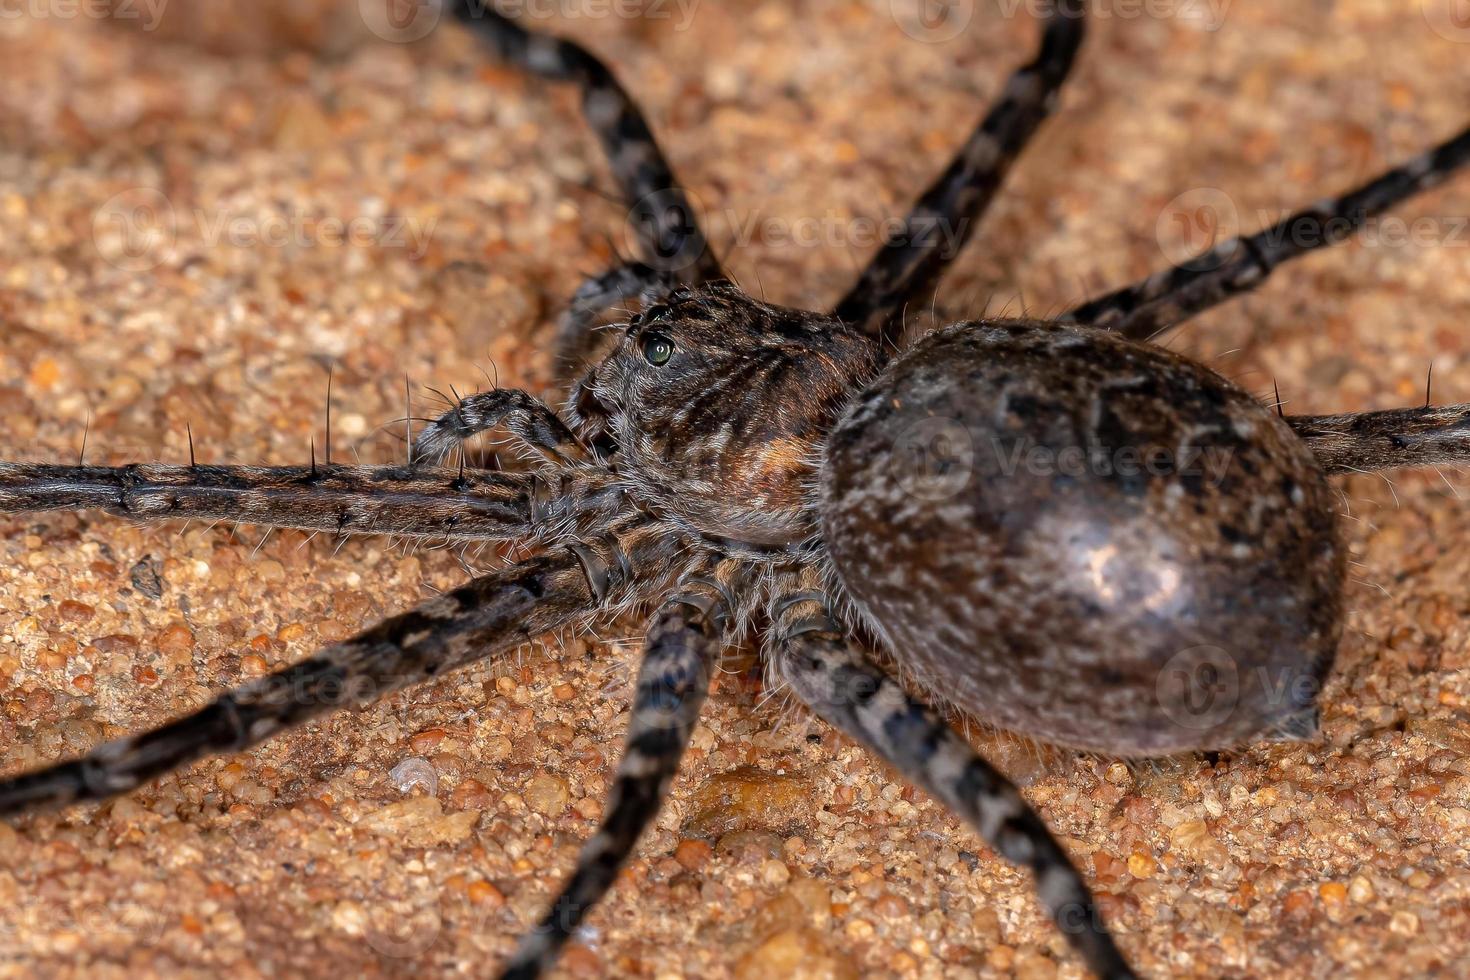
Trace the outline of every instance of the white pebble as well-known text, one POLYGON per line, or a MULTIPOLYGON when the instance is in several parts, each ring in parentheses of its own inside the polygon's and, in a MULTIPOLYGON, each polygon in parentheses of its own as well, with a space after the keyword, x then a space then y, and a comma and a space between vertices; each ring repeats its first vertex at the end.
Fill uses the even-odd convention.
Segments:
POLYGON ((432 797, 437 795, 438 779, 436 770, 429 761, 421 757, 408 757, 391 770, 390 776, 394 784, 401 792, 406 794, 416 785, 423 787, 426 794, 432 797))

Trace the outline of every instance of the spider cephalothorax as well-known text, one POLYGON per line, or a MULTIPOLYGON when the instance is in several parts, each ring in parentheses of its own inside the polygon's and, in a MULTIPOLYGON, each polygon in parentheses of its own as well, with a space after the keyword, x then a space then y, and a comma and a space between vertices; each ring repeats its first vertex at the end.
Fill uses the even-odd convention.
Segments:
POLYGON ((631 318, 613 350, 576 385, 570 407, 574 428, 590 442, 610 435, 619 472, 644 496, 701 533, 756 544, 789 544, 814 532, 811 498, 822 440, 855 388, 872 375, 876 361, 873 339, 831 317, 756 301, 727 281, 693 289, 680 288, 631 318))
POLYGON ((605 308, 650 299, 573 389, 566 418, 524 391, 496 390, 465 398, 421 432, 406 467, 149 465, 118 468, 0 463, 0 512, 101 508, 139 520, 206 518, 338 533, 378 533, 449 542, 514 542, 532 553, 161 727, 99 747, 82 758, 0 781, 0 813, 114 796, 209 752, 242 749, 287 726, 515 648, 539 634, 637 608, 652 609, 626 740, 604 818, 548 915, 522 941, 505 973, 524 978, 543 971, 612 882, 669 788, 721 649, 746 625, 763 622, 771 675, 828 722, 862 742, 967 821, 998 854, 1035 872, 1038 894, 1068 941, 1098 975, 1133 976, 1080 873, 1023 798, 951 725, 863 649, 859 632, 881 640, 886 658, 958 707, 1025 733, 1105 752, 1147 754, 1223 746, 1254 737, 1310 735, 1317 690, 1340 633, 1342 561, 1325 477, 1339 472, 1470 460, 1470 405, 1315 418, 1276 415, 1213 371, 1147 343, 1192 315, 1263 283, 1277 264, 1332 241, 1470 161, 1469 131, 1354 191, 1049 321, 984 321, 951 325, 900 351, 906 306, 924 300, 956 244, 930 234, 938 221, 969 234, 1015 159, 1052 107, 1083 40, 1082 0, 1049 4, 1039 51, 831 314, 780 309, 729 284, 639 112, 605 67, 572 43, 530 34, 479 0, 457 0, 453 12, 504 58, 583 87, 589 114, 637 217, 645 261, 625 262, 579 289, 560 328, 559 352, 578 363, 599 347, 592 325, 605 308), (433 467, 476 432, 504 429, 538 462, 524 473, 433 467))

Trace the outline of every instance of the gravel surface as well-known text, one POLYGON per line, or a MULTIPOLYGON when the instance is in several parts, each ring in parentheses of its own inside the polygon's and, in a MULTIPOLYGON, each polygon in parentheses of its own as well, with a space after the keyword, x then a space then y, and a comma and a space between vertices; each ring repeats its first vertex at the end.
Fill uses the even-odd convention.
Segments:
MULTIPOLYGON (((486 377, 549 392, 545 337, 575 283, 627 248, 619 207, 573 94, 487 63, 466 37, 444 29, 413 45, 381 41, 345 2, 29 0, 0 7, 0 458, 72 460, 86 435, 89 461, 186 460, 190 429, 200 460, 300 464, 321 435, 329 367, 337 458, 401 459, 404 384, 473 390, 486 377)), ((596 821, 621 740, 638 623, 547 643, 278 739, 248 754, 204 761, 115 802, 0 824, 0 971, 7 975, 485 975, 537 915, 596 821)), ((1068 755, 977 731, 974 740, 1018 778, 1104 897, 1125 947, 1150 976, 1470 976, 1470 548, 1470 477, 1447 471, 1347 480, 1342 499, 1354 555, 1350 624, 1317 743, 1136 765, 1068 755)), ((1055 311, 1203 245, 1214 213, 1229 233, 1366 177, 1465 124, 1470 32, 1447 1, 1100 0, 1076 84, 941 292, 938 316, 1055 311)), ((1081 973, 1033 899, 1029 881, 853 744, 771 700, 754 671, 721 676, 669 806, 564 966, 566 976, 1077 976, 1081 973)), ((908 0, 792 0, 623 4, 582 0, 546 23, 604 53, 641 100, 744 285, 782 303, 826 305, 851 281, 875 233, 939 168, 1035 37, 1025 2, 957 3, 975 22, 953 38, 902 15, 908 0)), ((0 736, 7 772, 33 767, 173 716, 415 602, 496 558, 220 527, 138 527, 88 513, 0 519, 0 736)), ((1369 237, 1282 270, 1267 290, 1201 318, 1173 342, 1265 395, 1276 381, 1292 412, 1356 410, 1417 403, 1432 359, 1435 401, 1470 401, 1470 176, 1416 201, 1369 237)))

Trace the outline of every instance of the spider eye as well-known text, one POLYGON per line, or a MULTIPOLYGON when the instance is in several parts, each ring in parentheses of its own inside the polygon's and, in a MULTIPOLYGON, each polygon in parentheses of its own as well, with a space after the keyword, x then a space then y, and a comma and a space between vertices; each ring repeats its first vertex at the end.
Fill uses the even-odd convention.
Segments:
POLYGON ((674 344, 665 337, 655 334, 649 334, 643 338, 641 344, 643 356, 647 362, 655 366, 662 366, 668 363, 674 352, 674 344))

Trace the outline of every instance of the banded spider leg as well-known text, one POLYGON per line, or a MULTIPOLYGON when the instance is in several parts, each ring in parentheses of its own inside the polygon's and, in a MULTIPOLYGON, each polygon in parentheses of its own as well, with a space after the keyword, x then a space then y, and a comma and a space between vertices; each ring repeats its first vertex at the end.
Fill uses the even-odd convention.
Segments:
POLYGON ((604 63, 575 42, 529 31, 496 10, 494 0, 452 0, 452 14, 501 59, 550 80, 573 82, 581 88, 585 116, 601 143, 623 197, 632 209, 629 216, 643 258, 627 261, 588 279, 577 291, 559 326, 554 350, 564 373, 576 369, 595 351, 594 323, 605 310, 645 296, 654 296, 679 284, 692 285, 725 277, 723 271, 700 226, 698 213, 674 173, 638 106, 604 63))
POLYGON ((1063 321, 1108 328, 1136 340, 1152 340, 1210 308, 1263 285, 1275 269, 1285 262, 1348 239, 1364 225, 1410 197, 1437 186, 1470 161, 1470 132, 1469 128, 1449 140, 1384 173, 1359 188, 1308 207, 1257 233, 1221 242, 1200 256, 1083 304, 1061 317, 1063 321))

